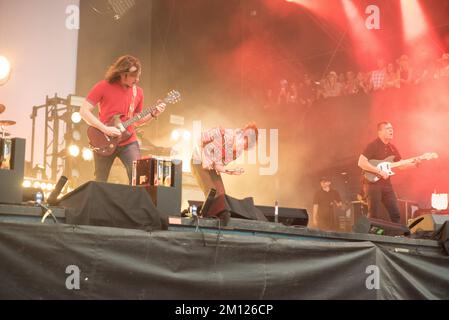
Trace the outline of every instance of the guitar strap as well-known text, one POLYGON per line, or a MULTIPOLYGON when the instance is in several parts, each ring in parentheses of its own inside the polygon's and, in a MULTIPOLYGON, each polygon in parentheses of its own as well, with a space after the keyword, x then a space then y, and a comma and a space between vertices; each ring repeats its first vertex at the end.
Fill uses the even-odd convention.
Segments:
POLYGON ((135 84, 134 84, 132 89, 133 91, 133 96, 132 101, 129 107, 128 116, 127 114, 128 119, 132 118, 134 113, 135 107, 135 100, 137 93, 137 88, 135 84))

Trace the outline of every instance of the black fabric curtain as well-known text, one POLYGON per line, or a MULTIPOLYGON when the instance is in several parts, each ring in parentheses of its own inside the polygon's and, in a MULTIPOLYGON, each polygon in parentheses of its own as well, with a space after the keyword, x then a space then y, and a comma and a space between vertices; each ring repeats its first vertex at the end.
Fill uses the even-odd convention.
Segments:
POLYGON ((66 221, 68 224, 81 225, 90 225, 140 229, 147 230, 162 230, 168 228, 168 216, 160 212, 154 205, 150 196, 144 188, 132 187, 125 185, 94 182, 88 182, 62 198, 58 204, 66 208, 66 221))
POLYGON ((336 241, 326 237, 301 239, 279 238, 221 231, 218 235, 204 231, 167 231, 147 232, 140 230, 58 224, 33 224, 0 222, 0 299, 247 299, 449 299, 449 258, 440 252, 441 248, 429 245, 412 247, 395 244, 379 244, 367 241, 336 241), (68 290, 65 281, 71 281, 68 266, 75 266, 79 271, 79 290, 68 290))

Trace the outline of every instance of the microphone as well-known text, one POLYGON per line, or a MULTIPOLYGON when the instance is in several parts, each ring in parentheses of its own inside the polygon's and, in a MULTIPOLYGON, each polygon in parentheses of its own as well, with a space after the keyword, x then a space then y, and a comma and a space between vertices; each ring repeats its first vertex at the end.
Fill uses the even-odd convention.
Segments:
POLYGON ((411 229, 418 224, 423 220, 424 220, 424 217, 422 217, 416 220, 407 227, 410 229, 411 229))
POLYGON ((47 200, 48 204, 52 205, 56 205, 58 203, 58 199, 57 198, 61 192, 68 180, 68 178, 64 176, 61 176, 56 185, 54 190, 52 191, 47 200))

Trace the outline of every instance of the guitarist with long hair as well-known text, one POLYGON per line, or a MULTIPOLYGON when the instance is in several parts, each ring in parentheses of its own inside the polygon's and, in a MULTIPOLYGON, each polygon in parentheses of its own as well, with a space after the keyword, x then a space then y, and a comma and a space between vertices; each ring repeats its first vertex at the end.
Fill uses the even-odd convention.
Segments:
POLYGON ((113 153, 109 155, 104 155, 94 152, 95 170, 95 181, 106 182, 108 178, 112 165, 116 157, 119 157, 126 169, 130 184, 132 177, 132 162, 141 158, 140 150, 135 131, 135 127, 140 125, 155 118, 165 110, 165 104, 160 102, 153 112, 126 128, 111 124, 110 121, 115 115, 121 115, 121 120, 129 119, 140 113, 143 108, 144 97, 142 88, 137 86, 141 72, 141 64, 137 58, 129 55, 126 55, 119 58, 110 66, 105 75, 105 79, 95 84, 88 94, 80 110, 81 117, 91 126, 101 131, 107 137, 128 137, 130 138, 121 139, 113 153), (92 112, 98 104, 99 110, 99 117, 97 118, 92 112))
POLYGON ((379 122, 377 128, 378 138, 370 143, 359 157, 358 166, 365 172, 363 185, 368 205, 368 216, 371 218, 379 218, 382 204, 384 205, 388 212, 392 222, 396 223, 400 223, 400 213, 395 192, 391 183, 389 172, 375 165, 373 160, 382 160, 390 157, 397 164, 396 167, 403 169, 417 166, 421 160, 419 157, 401 161, 401 156, 396 147, 391 142, 393 138, 393 127, 391 123, 387 122, 379 122), (374 179, 369 180, 370 176, 376 177, 374 179))

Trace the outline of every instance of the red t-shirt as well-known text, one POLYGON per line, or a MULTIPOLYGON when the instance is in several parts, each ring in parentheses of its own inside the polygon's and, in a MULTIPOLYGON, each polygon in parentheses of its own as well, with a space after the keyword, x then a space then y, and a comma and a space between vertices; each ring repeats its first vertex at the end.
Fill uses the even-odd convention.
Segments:
MULTIPOLYGON (((122 122, 130 118, 128 116, 133 99, 133 88, 125 88, 118 83, 114 83, 112 84, 105 80, 103 80, 94 85, 87 96, 86 100, 94 106, 99 105, 99 118, 101 122, 106 123, 111 120, 113 115, 120 114, 122 122)), ((137 92, 134 103, 134 111, 131 117, 142 111, 144 97, 142 88, 137 87, 137 92)), ((119 144, 121 146, 129 144, 137 140, 137 137, 135 132, 134 125, 130 125, 127 129, 132 135, 129 139, 124 141, 119 144)))

